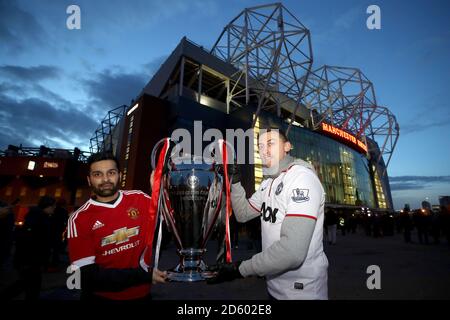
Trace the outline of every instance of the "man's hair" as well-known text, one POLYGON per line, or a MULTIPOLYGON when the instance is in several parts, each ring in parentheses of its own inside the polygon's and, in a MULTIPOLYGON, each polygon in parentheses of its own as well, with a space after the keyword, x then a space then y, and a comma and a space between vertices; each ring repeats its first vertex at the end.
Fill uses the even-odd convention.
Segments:
POLYGON ((111 153, 113 152, 97 152, 99 153, 95 153, 90 156, 87 161, 88 167, 88 172, 90 172, 91 168, 91 166, 93 163, 105 160, 110 160, 114 161, 118 170, 120 171, 120 167, 118 159, 111 153))
MULTIPOLYGON (((262 133, 275 132, 276 132, 280 135, 279 136, 283 142, 290 142, 286 135, 284 131, 278 128, 274 127, 268 127, 270 128, 265 128, 261 129, 262 133)), ((257 139, 258 137, 258 140, 261 135, 261 133, 259 133, 257 139)))

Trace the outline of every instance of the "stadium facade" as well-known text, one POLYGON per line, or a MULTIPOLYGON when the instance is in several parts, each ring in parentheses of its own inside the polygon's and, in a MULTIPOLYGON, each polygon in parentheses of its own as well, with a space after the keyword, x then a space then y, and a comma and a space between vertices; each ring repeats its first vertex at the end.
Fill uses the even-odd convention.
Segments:
MULTIPOLYGON (((122 188, 149 190, 150 156, 154 145, 163 137, 170 136, 175 129, 184 128, 194 136, 199 132, 195 121, 201 121, 201 133, 210 128, 219 129, 225 135, 225 129, 254 129, 257 133, 260 128, 277 126, 285 131, 293 144, 292 154, 313 164, 325 188, 327 206, 357 210, 364 206, 372 210, 393 211, 387 168, 399 135, 399 127, 393 114, 386 107, 378 106, 373 85, 359 69, 326 65, 318 68, 313 68, 311 37, 309 30, 280 3, 246 9, 227 25, 212 48, 208 50, 184 37, 129 106, 123 106, 110 111, 91 140, 91 152, 109 149, 117 154, 123 167, 122 188)), ((262 178, 261 162, 255 147, 250 164, 244 165, 242 170, 244 187, 249 195, 257 188, 262 178)))
POLYGON ((90 197, 91 191, 86 182, 87 165, 86 161, 88 154, 76 148, 72 150, 62 149, 54 149, 43 146, 38 148, 9 145, 7 149, 0 152, 0 198, 2 205, 8 205, 13 207, 15 213, 16 225, 22 225, 29 208, 37 204, 41 196, 51 196, 57 199, 61 205, 66 205, 69 210, 79 207, 90 197))

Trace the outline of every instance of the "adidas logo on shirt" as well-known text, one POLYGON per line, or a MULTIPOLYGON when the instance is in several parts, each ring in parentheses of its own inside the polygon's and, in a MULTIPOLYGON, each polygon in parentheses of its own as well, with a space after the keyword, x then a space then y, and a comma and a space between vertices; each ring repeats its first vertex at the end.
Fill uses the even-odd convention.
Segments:
POLYGON ((93 224, 92 230, 95 230, 104 226, 104 224, 97 220, 94 225, 93 224))

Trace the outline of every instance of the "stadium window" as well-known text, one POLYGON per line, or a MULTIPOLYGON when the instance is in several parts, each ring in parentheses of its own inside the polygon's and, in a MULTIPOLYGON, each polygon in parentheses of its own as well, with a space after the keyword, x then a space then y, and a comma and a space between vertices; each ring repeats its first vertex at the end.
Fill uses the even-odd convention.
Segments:
POLYGON ((27 188, 26 187, 22 187, 20 191, 20 195, 21 197, 26 196, 27 188))
POLYGON ((77 199, 82 197, 82 192, 83 194, 82 189, 77 189, 76 194, 76 196, 75 196, 77 199))
MULTIPOLYGON (((137 103, 127 112, 127 116, 128 116, 133 113, 134 109, 135 110, 139 107, 139 103, 137 103)), ((133 120, 134 116, 133 114, 132 118, 133 120)))
POLYGON ((28 164, 27 169, 32 171, 33 170, 35 169, 36 162, 31 160, 28 162, 28 164))
POLYGON ((44 162, 44 166, 42 167, 47 168, 58 168, 58 163, 56 162, 44 162))
POLYGON ((39 192, 39 196, 41 197, 46 195, 46 188, 41 188, 39 192))
POLYGON ((55 193, 55 198, 57 198, 61 197, 62 191, 62 189, 60 188, 56 188, 55 193))

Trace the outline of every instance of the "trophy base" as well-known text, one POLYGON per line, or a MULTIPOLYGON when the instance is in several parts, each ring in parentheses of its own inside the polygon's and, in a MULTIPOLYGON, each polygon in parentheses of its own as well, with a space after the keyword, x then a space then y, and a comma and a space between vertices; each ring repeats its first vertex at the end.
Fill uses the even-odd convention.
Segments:
POLYGON ((193 282, 202 281, 216 276, 217 272, 212 271, 208 269, 206 263, 202 260, 202 256, 206 251, 206 249, 200 249, 189 248, 177 251, 180 257, 180 263, 173 269, 167 271, 169 281, 182 282, 193 282))
POLYGON ((216 272, 210 271, 205 271, 201 272, 195 271, 190 271, 180 272, 168 271, 168 277, 169 281, 180 282, 192 282, 203 281, 207 279, 212 278, 216 276, 216 272))

